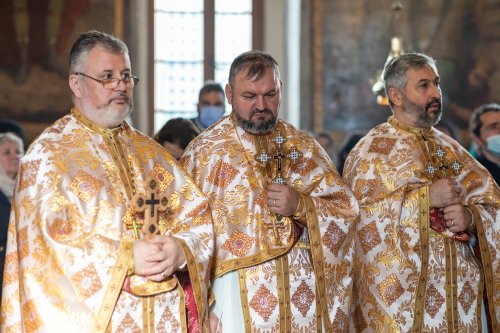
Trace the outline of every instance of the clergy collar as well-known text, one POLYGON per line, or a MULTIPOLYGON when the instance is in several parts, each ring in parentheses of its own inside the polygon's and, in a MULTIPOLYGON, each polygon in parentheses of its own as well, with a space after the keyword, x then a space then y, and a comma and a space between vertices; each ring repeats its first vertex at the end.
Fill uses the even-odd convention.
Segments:
POLYGON ((75 107, 71 108, 71 112, 75 117, 78 121, 90 129, 102 135, 110 138, 117 135, 128 128, 128 124, 124 121, 119 125, 115 128, 112 129, 106 128, 92 121, 86 117, 75 107))
POLYGON ((392 125, 394 127, 398 129, 418 135, 422 135, 426 136, 432 132, 432 127, 427 127, 423 128, 413 127, 407 125, 397 120, 393 115, 388 118, 388 123, 392 125))

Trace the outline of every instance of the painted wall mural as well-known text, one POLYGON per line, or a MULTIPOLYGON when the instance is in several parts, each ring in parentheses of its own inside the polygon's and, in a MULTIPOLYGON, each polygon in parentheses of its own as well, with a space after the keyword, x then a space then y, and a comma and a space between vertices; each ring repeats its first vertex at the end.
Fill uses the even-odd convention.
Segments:
POLYGON ((21 122, 26 129, 28 142, 50 123, 67 113, 72 104, 67 79, 68 58, 71 45, 78 34, 91 29, 113 32, 114 12, 114 0, 6 0, 0 2, 0 43, 2 50, 0 54, 0 118, 10 118, 21 122))

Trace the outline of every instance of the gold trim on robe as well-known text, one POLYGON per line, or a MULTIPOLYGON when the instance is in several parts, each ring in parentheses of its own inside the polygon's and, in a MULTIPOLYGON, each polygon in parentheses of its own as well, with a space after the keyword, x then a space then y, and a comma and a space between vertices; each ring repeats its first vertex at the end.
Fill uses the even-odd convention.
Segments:
POLYGON ((390 117, 388 122, 375 127, 363 138, 351 152, 346 162, 343 176, 360 202, 361 220, 357 226, 356 247, 354 325, 357 332, 385 332, 389 331, 416 332, 452 331, 457 332, 478 332, 482 331, 481 307, 483 303, 483 285, 485 281, 489 315, 494 331, 498 327, 497 319, 500 315, 500 288, 495 288, 500 284, 499 264, 500 242, 500 190, 487 170, 474 160, 467 151, 454 140, 433 128, 412 128, 390 117), (436 172, 448 177, 453 177, 462 190, 462 204, 470 210, 477 227, 476 235, 479 244, 481 263, 476 258, 468 242, 453 239, 453 233, 448 230, 438 233, 430 227, 429 187, 436 172), (436 159, 441 159, 442 163, 435 164, 436 159))
POLYGON ((159 190, 168 197, 167 211, 159 214, 159 227, 162 234, 173 236, 184 252, 198 309, 199 323, 204 332, 208 329, 208 296, 209 266, 213 250, 213 229, 208 203, 205 197, 171 155, 150 138, 132 128, 125 122, 113 129, 106 129, 90 121, 74 108, 70 114, 58 120, 39 136, 22 159, 9 227, 2 299, 1 330, 7 332, 87 332, 94 327, 96 332, 140 331, 144 329, 159 331, 169 326, 171 332, 185 332, 187 328, 183 291, 174 274, 166 280, 158 283, 136 275, 129 275, 131 293, 122 289, 130 270, 131 242, 136 238, 132 229, 143 221, 143 216, 133 211, 130 201, 136 191, 143 191, 146 176, 154 176, 159 182, 159 190))
MULTIPOLYGON (((352 263, 354 252, 354 226, 358 218, 358 207, 351 191, 341 179, 328 156, 314 139, 280 119, 271 133, 258 136, 247 133, 238 126, 233 116, 226 116, 191 142, 180 161, 210 201, 216 238, 215 261, 211 278, 215 280, 230 272, 237 271, 245 327, 240 327, 241 331, 271 330, 281 332, 315 331, 324 326, 328 332, 348 332, 349 307, 352 301, 352 263), (281 217, 279 228, 275 216, 269 212, 265 195, 266 179, 267 175, 276 173, 276 165, 261 166, 254 158, 258 152, 256 146, 270 142, 279 130, 286 140, 284 148, 294 147, 304 155, 296 164, 283 159, 282 171, 287 183, 300 193, 306 204, 305 226, 289 217, 281 217), (276 241, 276 230, 280 238, 276 241)), ((216 297, 215 302, 225 303, 216 297)))

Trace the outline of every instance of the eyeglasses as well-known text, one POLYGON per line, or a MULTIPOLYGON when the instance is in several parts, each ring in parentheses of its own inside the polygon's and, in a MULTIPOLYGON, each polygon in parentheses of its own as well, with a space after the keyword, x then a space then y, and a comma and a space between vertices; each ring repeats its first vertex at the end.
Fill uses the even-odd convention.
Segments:
POLYGON ((128 73, 121 74, 121 78, 115 78, 111 77, 109 78, 105 78, 101 80, 93 77, 81 72, 75 72, 76 75, 80 75, 93 80, 100 83, 105 89, 112 90, 119 86, 118 85, 122 80, 126 86, 129 87, 134 87, 139 82, 139 78, 128 73))

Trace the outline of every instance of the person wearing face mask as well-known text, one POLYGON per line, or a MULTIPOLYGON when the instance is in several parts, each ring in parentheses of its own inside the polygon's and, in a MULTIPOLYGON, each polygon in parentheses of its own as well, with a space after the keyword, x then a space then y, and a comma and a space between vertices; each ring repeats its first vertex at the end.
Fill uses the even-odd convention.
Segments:
POLYGON ((200 89, 198 102, 197 104, 198 116, 194 118, 190 119, 195 125, 199 132, 201 132, 208 127, 221 119, 225 112, 225 102, 224 104, 225 95, 222 86, 214 81, 206 81, 202 88, 200 89))
POLYGON ((470 119, 470 132, 474 143, 478 161, 491 173, 497 184, 500 184, 500 104, 494 103, 489 103, 481 106, 475 109, 470 119))

